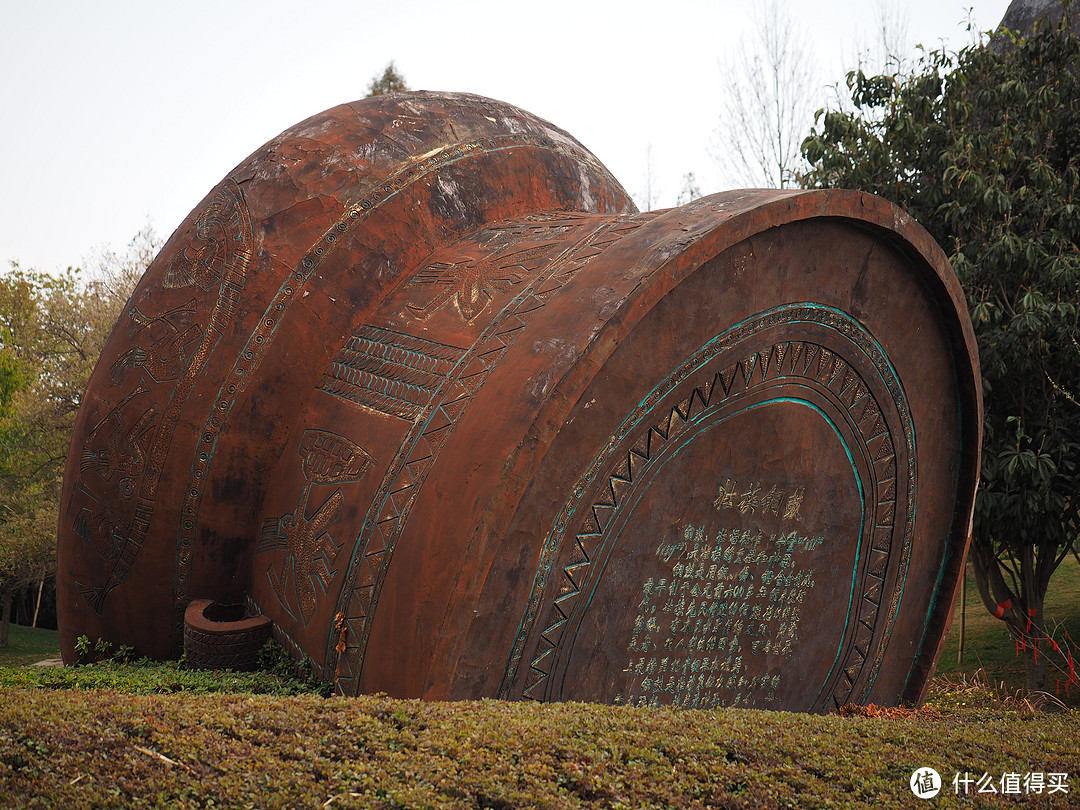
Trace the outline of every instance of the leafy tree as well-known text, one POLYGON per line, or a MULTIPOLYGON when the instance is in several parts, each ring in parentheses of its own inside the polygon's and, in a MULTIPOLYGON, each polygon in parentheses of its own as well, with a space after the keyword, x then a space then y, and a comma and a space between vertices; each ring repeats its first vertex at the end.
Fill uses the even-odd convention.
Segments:
POLYGON ((0 278, 0 609, 0 646, 6 646, 12 599, 22 588, 42 582, 54 573, 57 519, 61 479, 73 425, 90 373, 138 278, 159 246, 151 230, 142 231, 123 254, 103 253, 92 279, 74 269, 56 277, 16 266, 0 278))
POLYGON ((2 612, 0 619, 0 647, 7 647, 13 597, 20 589, 41 582, 55 572, 56 497, 49 493, 44 493, 36 486, 23 491, 24 496, 33 503, 27 508, 18 510, 12 509, 10 504, 4 503, 5 513, 0 516, 0 601, 2 612))
POLYGON ((367 98, 393 92, 405 92, 410 89, 404 78, 398 71, 393 61, 391 61, 380 76, 372 79, 368 86, 367 98))
POLYGON ((1027 39, 998 33, 993 49, 975 44, 955 53, 929 51, 906 72, 874 76, 855 71, 846 78, 853 108, 820 111, 802 152, 813 168, 801 179, 806 186, 861 188, 895 201, 926 227, 945 249, 966 293, 980 351, 985 407, 982 479, 976 502, 972 555, 978 588, 988 611, 1005 622, 1026 657, 1029 689, 1047 686, 1047 665, 1058 647, 1044 621, 1043 600, 1052 574, 1074 546, 1080 497, 1080 409, 1059 391, 1080 391, 1080 360, 1075 350, 1080 254, 1080 42, 1066 22, 1040 27, 1027 39))

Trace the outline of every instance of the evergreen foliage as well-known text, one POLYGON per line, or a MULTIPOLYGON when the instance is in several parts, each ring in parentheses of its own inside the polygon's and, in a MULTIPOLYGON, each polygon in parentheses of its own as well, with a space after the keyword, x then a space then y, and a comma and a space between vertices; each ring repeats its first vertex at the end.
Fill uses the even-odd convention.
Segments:
POLYGON ((405 92, 410 89, 404 78, 398 71, 393 60, 386 67, 381 75, 372 79, 368 86, 367 98, 393 92, 405 92))
POLYGON ((1004 620, 1028 659, 1028 688, 1045 689, 1047 659, 1065 654, 1043 624, 1043 603, 1050 576, 1074 546, 1080 497, 1080 407, 1068 396, 1080 389, 1080 356, 1076 347, 1080 261, 1080 45, 1066 16, 1061 24, 1041 26, 1027 39, 1000 32, 993 48, 973 45, 955 53, 928 51, 908 72, 871 76, 857 70, 846 77, 851 104, 821 111, 802 151, 813 168, 801 179, 807 187, 855 187, 884 196, 908 211, 943 246, 964 288, 976 334, 983 378, 985 418, 981 485, 977 497, 972 554, 980 593, 988 609, 1004 620))

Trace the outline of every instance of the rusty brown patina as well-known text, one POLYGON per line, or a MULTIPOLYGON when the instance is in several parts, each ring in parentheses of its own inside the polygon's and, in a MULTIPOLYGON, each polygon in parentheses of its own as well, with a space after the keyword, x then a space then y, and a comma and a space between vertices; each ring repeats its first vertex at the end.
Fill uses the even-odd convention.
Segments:
POLYGON ((941 250, 918 224, 879 197, 843 191, 739 191, 709 196, 676 209, 640 214, 618 182, 574 138, 516 107, 469 95, 406 92, 343 105, 288 129, 241 164, 190 214, 147 271, 95 369, 71 444, 59 530, 61 642, 70 661, 78 635, 108 640, 163 659, 182 650, 185 610, 195 598, 240 604, 270 619, 276 637, 346 694, 373 692, 437 699, 495 697, 812 710, 919 700, 939 654, 963 564, 978 467, 981 407, 977 360, 962 294, 941 250))

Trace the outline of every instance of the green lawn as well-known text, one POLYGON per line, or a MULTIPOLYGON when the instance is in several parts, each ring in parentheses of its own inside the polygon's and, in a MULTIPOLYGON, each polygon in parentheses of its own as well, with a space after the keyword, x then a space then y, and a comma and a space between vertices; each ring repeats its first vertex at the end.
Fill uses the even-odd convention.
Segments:
MULTIPOLYGON (((966 581, 967 598, 966 637, 963 664, 957 662, 961 620, 961 606, 958 600, 952 625, 937 670, 938 675, 947 678, 973 674, 982 668, 989 683, 1000 692, 1011 695, 1023 689, 1025 684, 1025 665, 1003 623, 990 615, 980 599, 969 563, 966 581)), ((1047 623, 1063 653, 1051 655, 1048 688, 1070 706, 1080 707, 1080 687, 1074 684, 1066 689, 1068 664, 1063 651, 1069 647, 1080 665, 1080 567, 1074 558, 1069 557, 1062 564, 1051 581, 1046 600, 1047 623)))
POLYGON ((57 630, 38 629, 12 624, 9 629, 8 647, 0 647, 0 666, 7 667, 29 665, 47 658, 60 658, 60 645, 57 630))

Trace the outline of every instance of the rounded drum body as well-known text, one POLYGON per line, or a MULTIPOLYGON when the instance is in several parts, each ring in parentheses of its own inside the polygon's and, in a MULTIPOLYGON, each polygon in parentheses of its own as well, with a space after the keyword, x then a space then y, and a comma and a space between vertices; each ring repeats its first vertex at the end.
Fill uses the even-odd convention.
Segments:
POLYGON ((918 225, 883 200, 854 192, 731 192, 662 212, 638 214, 618 184, 570 137, 512 107, 473 97, 405 93, 336 110, 289 131, 237 168, 178 231, 149 270, 98 365, 73 443, 61 520, 61 622, 65 651, 85 632, 164 657, 178 650, 184 609, 193 597, 248 604, 271 619, 276 636, 346 694, 375 691, 428 698, 497 697, 818 710, 854 702, 918 701, 939 653, 961 570, 978 467, 980 404, 975 346, 959 289, 941 251, 918 225), (321 144, 318 160, 298 157, 300 141, 321 144))

